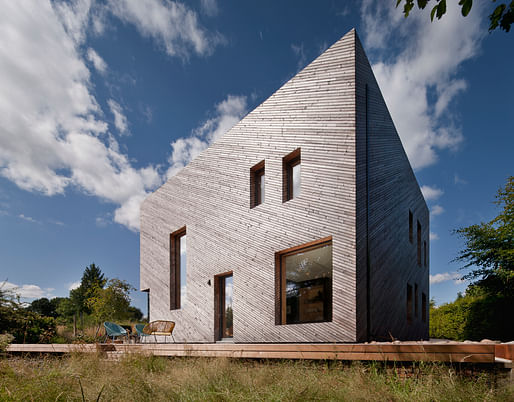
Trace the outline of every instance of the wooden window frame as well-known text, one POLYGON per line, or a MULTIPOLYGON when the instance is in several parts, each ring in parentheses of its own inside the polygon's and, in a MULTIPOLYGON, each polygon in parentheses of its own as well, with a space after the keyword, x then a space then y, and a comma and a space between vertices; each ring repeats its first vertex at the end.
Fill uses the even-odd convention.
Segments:
POLYGON ((262 180, 265 180, 265 160, 263 160, 255 165, 250 169, 250 208, 254 208, 258 205, 262 204, 261 183, 262 180))
POLYGON ((409 210, 409 241, 412 245, 413 241, 413 214, 411 210, 409 210))
POLYGON ((186 228, 185 226, 180 229, 170 234, 170 310, 176 310, 181 308, 180 298, 181 300, 180 277, 180 238, 186 234, 186 228))
POLYGON ((301 164, 301 148, 299 148, 284 157, 282 161, 283 173, 283 202, 293 199, 293 175, 292 171, 295 166, 301 164))
POLYGON ((221 281, 225 279, 228 275, 233 277, 233 271, 228 271, 214 276, 214 315, 215 319, 214 322, 215 340, 218 341, 222 339, 221 333, 221 329, 223 326, 222 322, 223 318, 220 304, 220 300, 224 295, 225 289, 221 287, 221 281))
MULTIPOLYGON (((332 244, 332 235, 324 238, 286 249, 275 253, 275 325, 287 325, 286 320, 287 311, 286 308, 286 273, 283 262, 285 257, 296 254, 300 252, 304 252, 323 247, 326 245, 332 244)), ((316 321, 316 323, 327 322, 331 322, 332 320, 333 308, 331 308, 329 320, 325 321, 316 321)), ((331 290, 330 301, 332 304, 332 297, 333 289, 331 290)))
POLYGON ((421 249, 421 233, 422 231, 421 224, 418 219, 417 222, 417 263, 420 268, 422 266, 421 249))

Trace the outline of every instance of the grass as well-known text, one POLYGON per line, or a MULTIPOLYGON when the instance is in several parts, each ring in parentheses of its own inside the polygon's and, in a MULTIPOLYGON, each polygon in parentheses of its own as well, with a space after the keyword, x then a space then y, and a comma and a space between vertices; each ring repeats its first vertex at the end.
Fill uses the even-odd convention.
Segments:
POLYGON ((0 401, 122 401, 288 401, 321 400, 354 401, 432 401, 436 400, 453 401, 514 401, 514 387, 505 382, 495 383, 492 374, 483 373, 474 377, 459 376, 451 367, 438 364, 424 364, 407 369, 409 376, 399 375, 400 370, 391 369, 379 364, 358 364, 346 365, 336 362, 280 361, 262 361, 196 358, 169 358, 135 355, 124 356, 120 361, 107 361, 96 355, 78 354, 59 358, 0 358, 0 401))

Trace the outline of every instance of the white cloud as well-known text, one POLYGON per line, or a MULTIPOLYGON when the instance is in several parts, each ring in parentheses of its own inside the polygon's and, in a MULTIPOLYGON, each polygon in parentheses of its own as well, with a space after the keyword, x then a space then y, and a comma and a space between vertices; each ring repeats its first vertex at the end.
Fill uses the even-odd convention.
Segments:
POLYGON ((304 66, 305 68, 307 58, 306 57, 304 49, 304 45, 303 42, 299 45, 293 44, 292 43, 291 48, 293 52, 297 57, 298 58, 297 63, 297 71, 300 71, 304 66))
POLYGON ((421 187, 421 191, 426 201, 438 199, 443 193, 444 192, 440 189, 436 187, 426 186, 428 185, 424 185, 421 187))
POLYGON ((456 272, 444 272, 446 273, 441 273, 433 275, 430 275, 430 283, 431 285, 440 283, 453 280, 453 281, 460 282, 461 275, 456 272))
POLYGON ((4 1, 0 15, 0 31, 2 38, 0 53, 0 116, 0 174, 25 190, 39 192, 46 195, 63 194, 68 186, 74 186, 89 195, 96 196, 119 207, 114 213, 114 220, 132 230, 137 230, 139 226, 139 209, 136 204, 151 190, 161 183, 161 178, 154 166, 137 169, 132 166, 127 155, 121 153, 117 142, 107 131, 107 124, 100 118, 103 114, 91 90, 90 75, 79 50, 79 45, 83 39, 83 24, 87 24, 87 12, 90 3, 85 1, 68 4, 56 3, 54 9, 49 1, 42 0, 35 2, 22 1, 16 2, 4 1), (73 14, 72 10, 78 10, 78 15, 73 14))
POLYGON ((68 290, 72 291, 71 290, 77 289, 81 284, 81 282, 80 280, 69 284, 68 289, 68 290))
POLYGON ((132 23, 142 35, 151 38, 161 45, 170 56, 179 56, 186 59, 192 50, 199 55, 209 55, 217 45, 223 42, 223 38, 220 34, 207 32, 199 23, 195 12, 182 3, 172 1, 150 0, 110 0, 108 4, 109 10, 116 16, 126 23, 132 23))
POLYGON ((434 232, 430 232, 429 237, 430 241, 432 241, 439 240, 439 236, 438 234, 434 232))
POLYGON ((454 184, 459 185, 464 185, 468 184, 468 182, 460 177, 456 172, 454 175, 454 184))
POLYGON ((123 112, 121 105, 112 99, 109 99, 107 102, 110 109, 114 117, 114 124, 118 131, 122 134, 126 134, 128 133, 127 129, 128 125, 127 119, 123 112))
POLYGON ((185 166, 212 143, 218 139, 227 131, 240 121, 247 111, 247 100, 246 96, 239 96, 229 95, 226 99, 216 105, 215 117, 209 119, 193 131, 191 136, 186 138, 180 138, 170 144, 172 148, 172 152, 168 160, 170 165, 167 174, 168 178, 174 175, 185 166))
POLYGON ((453 3, 448 4, 447 14, 440 20, 430 23, 429 12, 413 12, 407 19, 403 17, 401 6, 397 9, 391 3, 367 0, 362 3, 361 14, 363 25, 365 47, 370 51, 375 50, 377 55, 373 69, 389 109, 412 165, 418 169, 436 163, 438 151, 445 149, 456 149, 463 138, 461 130, 457 123, 455 115, 451 111, 452 103, 457 95, 466 89, 466 82, 456 77, 462 64, 478 53, 483 34, 480 4, 474 5, 474 12, 463 18, 460 14, 458 5, 453 3), (401 49, 397 55, 391 54, 391 43, 401 44, 401 49))
POLYGON ((103 217, 99 216, 98 218, 97 216, 95 220, 96 226, 101 227, 105 227, 112 222, 111 221, 111 220, 105 217, 103 217))
POLYGON ((56 289, 51 288, 43 289, 39 285, 29 284, 17 285, 8 281, 0 283, 0 287, 4 290, 10 291, 20 296, 20 298, 32 299, 44 297, 51 297, 51 292, 56 289))
POLYGON ((94 49, 90 48, 88 48, 86 55, 87 59, 92 63, 94 67, 99 73, 104 74, 105 74, 107 70, 107 66, 106 62, 102 59, 94 49))
MULTIPOLYGON (((72 0, 68 2, 62 1, 56 1, 53 3, 53 7, 59 18, 69 38, 73 40, 77 44, 82 44, 86 38, 86 31, 88 27, 91 7, 94 0, 72 0)), ((26 1, 24 3, 28 4, 26 1)))
POLYGON ((431 207, 430 212, 431 216, 437 216, 442 214, 443 212, 444 214, 444 209, 442 206, 438 205, 435 205, 431 207))
POLYGON ((214 16, 218 15, 219 11, 218 7, 217 2, 216 0, 201 0, 201 6, 202 12, 208 16, 214 16))
POLYGON ((39 224, 40 222, 33 218, 29 216, 25 216, 24 214, 19 214, 18 216, 19 218, 28 222, 34 223, 38 223, 39 224))

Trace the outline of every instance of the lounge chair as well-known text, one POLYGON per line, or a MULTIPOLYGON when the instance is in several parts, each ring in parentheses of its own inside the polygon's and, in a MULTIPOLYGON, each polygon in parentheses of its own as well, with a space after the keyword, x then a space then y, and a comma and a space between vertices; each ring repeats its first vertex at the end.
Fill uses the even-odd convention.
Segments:
POLYGON ((175 322, 162 320, 156 320, 158 321, 153 321, 145 325, 143 329, 143 332, 148 335, 154 335, 155 342, 157 343, 157 339, 156 336, 165 336, 165 344, 166 342, 167 336, 171 336, 174 343, 175 341, 172 333, 175 326, 175 322))
POLYGON ((115 338, 120 337, 124 337, 128 339, 128 334, 126 330, 122 327, 117 324, 110 322, 104 322, 104 326, 106 331, 106 335, 104 341, 104 343, 107 339, 112 337, 112 341, 114 342, 115 338))

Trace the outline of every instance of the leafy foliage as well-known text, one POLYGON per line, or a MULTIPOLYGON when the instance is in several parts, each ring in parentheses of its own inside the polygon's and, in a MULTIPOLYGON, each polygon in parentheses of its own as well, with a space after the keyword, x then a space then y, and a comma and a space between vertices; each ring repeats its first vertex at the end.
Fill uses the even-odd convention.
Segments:
POLYGON ((143 317, 141 310, 130 305, 130 291, 136 290, 124 280, 112 279, 108 281, 98 266, 93 263, 86 267, 79 287, 70 291, 70 298, 57 297, 50 300, 46 298, 35 299, 29 306, 21 304, 19 297, 11 290, 5 289, 0 282, 0 334, 6 332, 11 334, 15 337, 14 342, 21 343, 54 342, 60 340, 56 335, 56 324, 68 326, 73 325, 73 340, 90 341, 95 341, 93 334, 88 334, 85 329, 106 320, 118 320, 141 321, 143 317), (77 332, 77 326, 80 318, 82 333, 77 332))
POLYGON ((6 333, 8 334, 0 334, 0 353, 5 352, 9 344, 14 340, 14 336, 11 336, 13 335, 6 333))
POLYGON ((514 320, 510 319, 514 304, 514 177, 508 177, 505 188, 499 188, 495 202, 501 209, 500 213, 491 221, 474 225, 454 231, 465 240, 465 247, 459 253, 455 261, 465 262, 464 268, 471 268, 463 278, 473 281, 468 287, 464 296, 459 294, 455 301, 436 308, 432 304, 430 311, 430 336, 460 340, 480 340, 484 338, 492 338, 507 341, 513 340, 514 334, 514 320))
POLYGON ((475 280, 474 284, 490 294, 499 295, 510 298, 514 298, 514 176, 510 176, 504 189, 500 188, 497 194, 496 204, 502 208, 502 212, 490 222, 482 223, 459 229, 454 231, 465 240, 465 248, 460 251, 456 260, 466 263, 464 267, 474 267, 463 279, 475 280))
POLYGON ((99 266, 98 268, 93 262, 91 265, 85 268, 81 281, 81 285, 76 289, 70 290, 70 298, 77 313, 81 313, 85 312, 89 314, 90 312, 89 306, 87 302, 88 299, 94 296, 97 288, 103 288, 107 281, 99 266))
POLYGON ((479 341, 485 338, 506 341, 512 341, 514 334, 514 321, 506 318, 512 315, 513 300, 501 295, 490 295, 484 292, 480 287, 470 286, 467 290, 466 295, 458 297, 454 302, 445 304, 439 307, 431 306, 430 311, 430 338, 442 338, 462 341, 467 340, 479 341))
POLYGON ((50 300, 46 298, 35 299, 28 308, 28 310, 39 314, 43 316, 52 317, 56 318, 59 315, 57 311, 59 304, 66 298, 57 297, 50 300))
POLYGON ((48 342, 55 334, 55 320, 51 317, 44 317, 36 313, 27 310, 20 304, 19 299, 12 291, 4 289, 0 285, 0 333, 8 333, 14 336, 15 342, 22 343, 29 343, 48 342))
POLYGON ((122 280, 116 279, 110 279, 106 288, 97 287, 94 292, 94 295, 87 300, 87 304, 91 311, 92 315, 98 323, 105 321, 120 319, 121 320, 128 318, 130 305, 130 291, 135 289, 127 282, 122 280))
MULTIPOLYGON (((497 5, 489 16, 490 23, 489 28, 490 32, 499 27, 508 33, 514 20, 514 0, 511 0, 510 4, 504 3, 497 5)), ((447 0, 435 0, 435 4, 432 9, 430 15, 432 22, 435 16, 439 20, 447 11, 447 0)), ((405 17, 408 17, 415 4, 414 0, 397 0, 396 7, 397 7, 402 3, 404 3, 403 10, 405 17)), ((464 17, 468 15, 472 7, 472 0, 459 0, 459 4, 461 7, 461 13, 464 17)), ((417 0, 416 3, 419 9, 425 9, 430 0, 417 0)), ((491 0, 494 4, 496 0, 491 0)))

